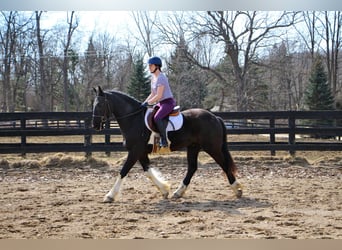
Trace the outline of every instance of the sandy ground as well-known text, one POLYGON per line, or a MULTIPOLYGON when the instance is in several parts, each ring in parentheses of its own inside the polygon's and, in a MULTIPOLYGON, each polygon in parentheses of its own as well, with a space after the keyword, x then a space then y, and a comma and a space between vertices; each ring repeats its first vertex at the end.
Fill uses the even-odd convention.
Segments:
MULTIPOLYGON (((293 158, 286 156, 255 156, 238 155, 232 153, 239 169, 239 179, 244 187, 244 196, 240 199, 236 199, 220 169, 213 161, 204 154, 200 154, 200 165, 184 197, 177 200, 163 200, 159 192, 145 175, 138 164, 134 167, 125 181, 118 201, 110 204, 102 204, 103 196, 112 186, 124 159, 122 155, 113 155, 109 158, 87 160, 81 157, 60 154, 44 157, 36 155, 23 159, 11 159, 1 156, 0 161, 0 239, 33 239, 37 238, 70 239, 88 238, 101 239, 117 238, 138 239, 142 238, 155 239, 185 239, 207 238, 218 239, 223 238, 282 239, 286 238, 297 239, 342 239, 342 158, 336 153, 332 155, 314 153, 308 158, 300 156, 293 158)), ((152 163, 170 183, 173 191, 177 188, 185 174, 186 168, 186 159, 183 154, 176 153, 165 156, 152 156, 152 163)))

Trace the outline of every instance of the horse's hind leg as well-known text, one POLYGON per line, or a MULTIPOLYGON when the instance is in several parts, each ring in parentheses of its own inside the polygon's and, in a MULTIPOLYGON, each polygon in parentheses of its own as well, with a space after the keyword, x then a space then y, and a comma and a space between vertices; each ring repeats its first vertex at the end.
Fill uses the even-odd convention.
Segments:
POLYGON ((150 162, 147 154, 144 154, 139 160, 140 164, 142 165, 143 169, 147 176, 156 186, 161 193, 164 199, 168 198, 168 197, 170 190, 170 186, 168 182, 163 179, 159 172, 149 166, 149 164, 150 162))
MULTIPOLYGON (((238 199, 242 196, 242 187, 240 183, 237 180, 234 173, 232 171, 234 162, 229 152, 225 152, 224 153, 222 149, 215 149, 215 147, 213 147, 204 150, 216 161, 216 162, 222 169, 226 175, 231 186, 231 187, 235 194, 238 199), (226 158, 224 154, 228 154, 226 156, 226 158)), ((235 169, 235 164, 234 167, 235 169)))
POLYGON ((188 167, 187 172, 185 177, 177 189, 173 194, 173 198, 179 198, 183 196, 187 188, 190 183, 191 179, 196 171, 198 166, 198 155, 200 150, 199 146, 196 146, 192 145, 194 146, 189 146, 187 149, 187 155, 188 167))

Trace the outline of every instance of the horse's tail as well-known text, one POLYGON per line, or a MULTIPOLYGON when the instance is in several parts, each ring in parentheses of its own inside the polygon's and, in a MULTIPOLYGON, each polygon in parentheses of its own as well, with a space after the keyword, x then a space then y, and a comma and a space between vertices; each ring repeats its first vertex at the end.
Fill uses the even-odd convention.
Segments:
POLYGON ((221 148, 224 158, 225 164, 234 176, 236 176, 237 170, 237 168, 233 159, 228 149, 227 142, 227 130, 223 120, 221 117, 217 117, 217 118, 221 124, 222 128, 222 148, 221 148))

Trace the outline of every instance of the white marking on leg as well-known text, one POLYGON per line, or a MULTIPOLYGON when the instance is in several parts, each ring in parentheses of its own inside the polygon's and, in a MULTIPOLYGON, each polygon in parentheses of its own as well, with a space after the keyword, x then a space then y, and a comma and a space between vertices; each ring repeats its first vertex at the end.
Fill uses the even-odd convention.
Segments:
POLYGON ((182 181, 178 188, 173 194, 173 198, 181 198, 184 194, 187 188, 187 186, 183 184, 183 183, 182 181))
POLYGON ((242 189, 242 185, 236 180, 231 186, 231 187, 235 194, 237 198, 241 198, 243 192, 242 189))
POLYGON ((160 173, 161 172, 159 172, 152 168, 149 168, 147 172, 146 173, 147 177, 154 183, 162 194, 165 199, 167 198, 170 190, 170 186, 168 182, 164 180, 160 173))
POLYGON ((121 178, 121 176, 119 176, 116 181, 114 185, 110 191, 105 195, 104 202, 108 203, 117 200, 118 195, 120 191, 121 186, 124 179, 125 178, 121 178))

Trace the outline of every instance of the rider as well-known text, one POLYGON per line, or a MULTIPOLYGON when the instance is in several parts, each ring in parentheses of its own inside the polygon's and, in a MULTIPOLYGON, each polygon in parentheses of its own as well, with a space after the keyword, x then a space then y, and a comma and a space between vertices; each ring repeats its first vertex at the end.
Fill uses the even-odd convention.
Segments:
POLYGON ((151 57, 148 61, 150 71, 152 75, 151 82, 151 92, 150 94, 143 103, 142 106, 152 105, 156 103, 159 108, 154 117, 154 121, 159 131, 161 139, 160 142, 160 153, 170 152, 169 151, 168 143, 166 133, 166 128, 168 123, 167 117, 172 111, 176 104, 176 102, 174 98, 169 84, 168 79, 165 74, 161 71, 162 63, 161 58, 154 56, 156 57, 151 57))

